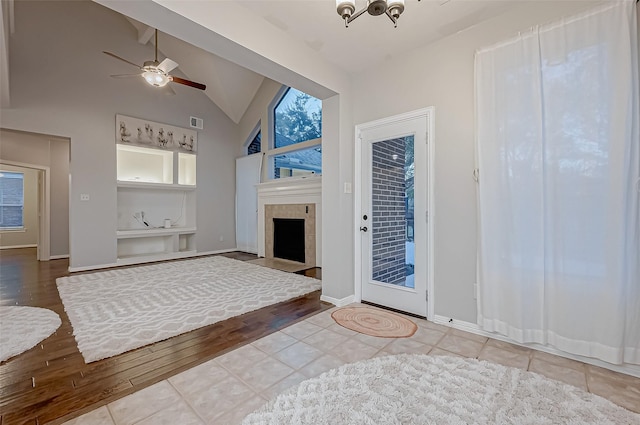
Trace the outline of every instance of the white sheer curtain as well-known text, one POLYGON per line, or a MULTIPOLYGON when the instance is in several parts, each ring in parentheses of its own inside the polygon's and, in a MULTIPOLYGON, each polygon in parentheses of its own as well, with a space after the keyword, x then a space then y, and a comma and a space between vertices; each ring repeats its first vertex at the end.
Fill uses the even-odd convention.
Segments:
POLYGON ((478 320, 483 329, 501 333, 518 341, 548 344, 567 352, 596 358, 612 363, 640 363, 640 238, 638 180, 640 176, 640 156, 638 64, 638 42, 634 0, 611 3, 581 15, 534 29, 504 43, 476 52, 477 143, 479 171, 479 267, 478 320))

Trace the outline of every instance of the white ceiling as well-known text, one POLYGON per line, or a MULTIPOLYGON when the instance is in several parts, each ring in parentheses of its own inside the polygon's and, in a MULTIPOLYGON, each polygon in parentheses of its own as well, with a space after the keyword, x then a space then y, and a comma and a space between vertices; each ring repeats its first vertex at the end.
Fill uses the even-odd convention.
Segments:
MULTIPOLYGON (((516 0, 487 1, 483 0, 406 0, 405 12, 399 17, 397 29, 386 15, 376 17, 365 14, 357 18, 346 29, 343 21, 336 11, 335 0, 235 0, 241 5, 292 36, 303 41, 328 61, 338 66, 351 74, 356 74, 381 61, 393 59, 394 55, 414 49, 460 31, 504 12, 517 3, 523 3, 516 0)), ((366 5, 366 0, 356 0, 357 11, 366 5)))
MULTIPOLYGON (((326 60, 354 76, 382 61, 393 60, 394 56, 453 34, 506 11, 525 1, 521 0, 406 0, 406 8, 395 29, 389 18, 384 15, 376 17, 365 14, 354 20, 347 29, 335 8, 335 0, 226 0, 235 2, 246 8, 246 13, 255 15, 294 38, 302 41, 326 60)), ((168 35, 161 33, 159 37, 159 50, 165 56, 177 62, 180 70, 187 78, 207 85, 206 95, 238 124, 265 77, 168 35)), ((153 42, 152 29, 140 22, 127 18, 138 31, 139 41, 144 44, 153 42)), ((355 0, 358 9, 366 5, 366 0, 355 0)))

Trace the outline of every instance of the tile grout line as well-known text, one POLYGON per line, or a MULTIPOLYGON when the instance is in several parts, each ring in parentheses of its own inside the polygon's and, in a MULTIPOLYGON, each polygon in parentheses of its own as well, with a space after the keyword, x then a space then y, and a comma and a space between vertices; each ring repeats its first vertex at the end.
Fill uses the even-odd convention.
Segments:
MULTIPOLYGON (((207 424, 208 423, 200 414, 195 407, 191 405, 191 404, 185 396, 177 387, 173 385, 169 379, 168 377, 166 380, 173 389, 179 394, 181 398, 184 402, 195 414, 202 422, 203 424, 207 424)), ((205 363, 201 363, 203 364, 207 363, 206 361, 205 363)), ((173 375, 176 376, 178 375, 173 375)))

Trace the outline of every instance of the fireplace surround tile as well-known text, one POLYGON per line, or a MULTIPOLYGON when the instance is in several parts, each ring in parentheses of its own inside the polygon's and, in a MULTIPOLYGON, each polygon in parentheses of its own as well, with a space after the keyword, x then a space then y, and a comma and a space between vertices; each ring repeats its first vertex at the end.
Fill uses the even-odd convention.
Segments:
POLYGON ((274 231, 273 218, 293 218, 305 220, 305 266, 312 267, 316 267, 316 236, 315 232, 316 226, 316 204, 312 203, 306 204, 265 204, 265 258, 274 258, 273 253, 273 239, 274 231))

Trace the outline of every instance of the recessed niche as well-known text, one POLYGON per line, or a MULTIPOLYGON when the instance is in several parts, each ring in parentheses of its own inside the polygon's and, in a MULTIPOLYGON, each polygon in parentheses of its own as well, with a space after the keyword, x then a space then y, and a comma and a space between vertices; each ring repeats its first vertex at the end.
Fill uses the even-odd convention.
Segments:
POLYGON ((119 144, 117 145, 117 179, 120 181, 154 183, 173 184, 173 158, 174 152, 119 144))
POLYGON ((196 155, 192 154, 180 153, 178 155, 179 160, 178 163, 178 183, 182 185, 196 185, 196 155))

